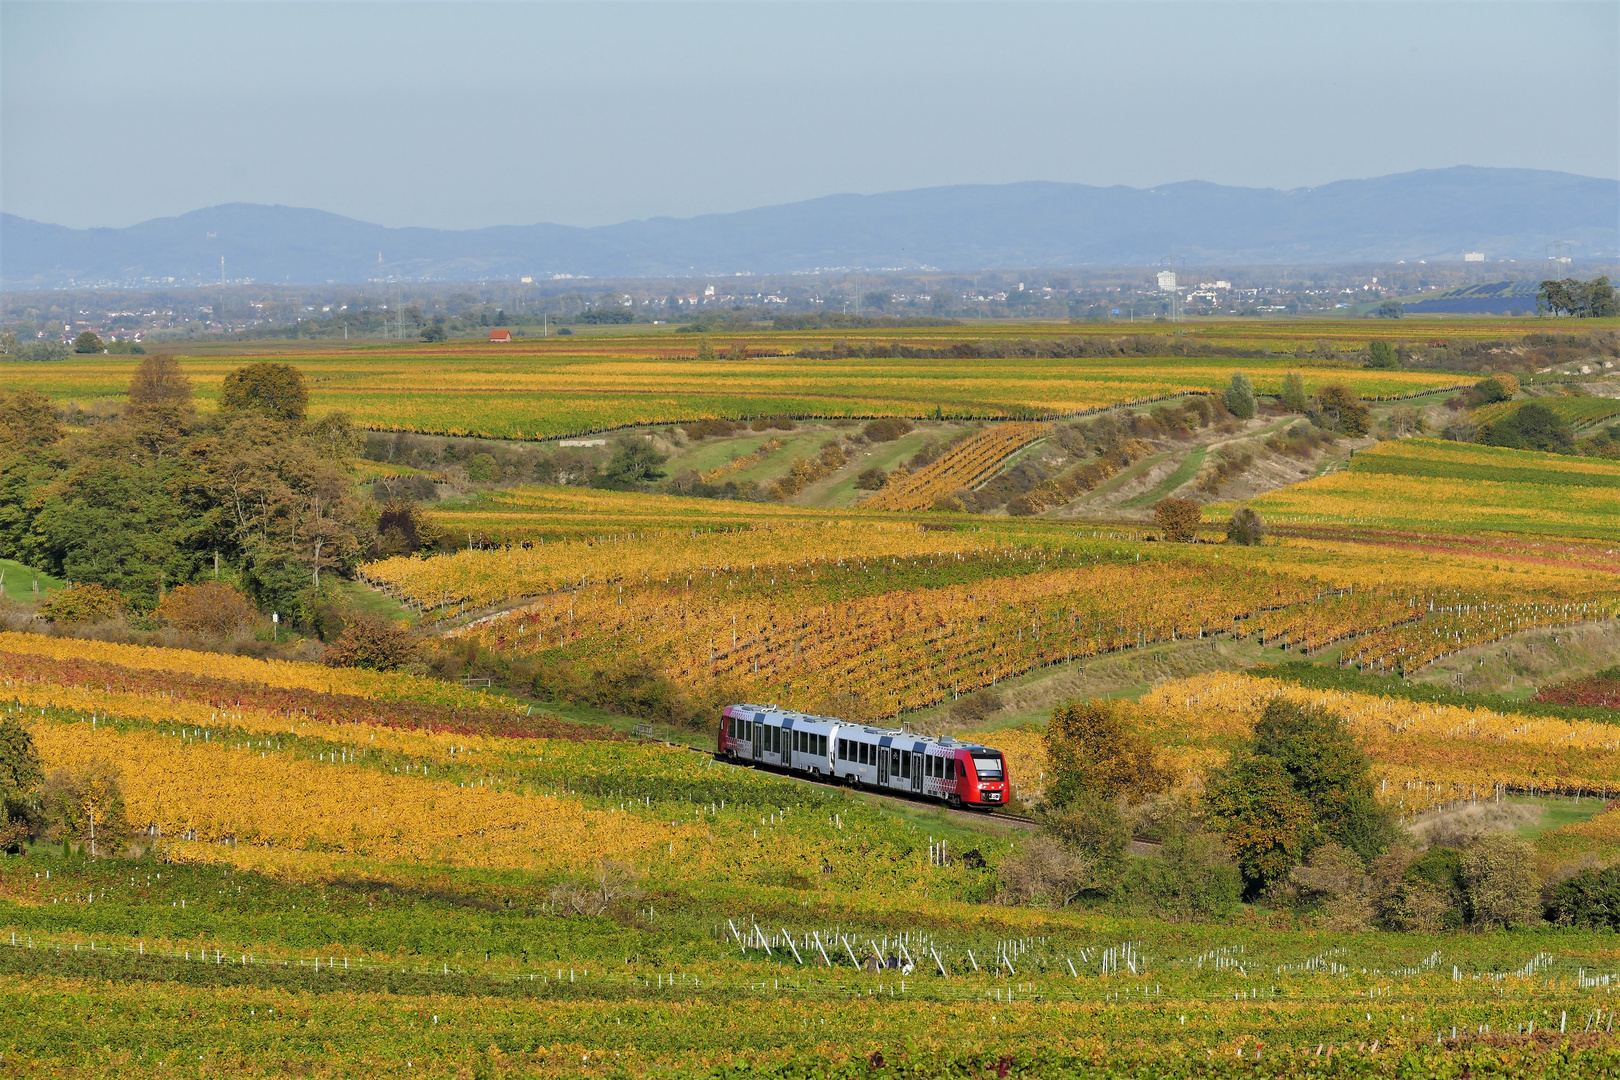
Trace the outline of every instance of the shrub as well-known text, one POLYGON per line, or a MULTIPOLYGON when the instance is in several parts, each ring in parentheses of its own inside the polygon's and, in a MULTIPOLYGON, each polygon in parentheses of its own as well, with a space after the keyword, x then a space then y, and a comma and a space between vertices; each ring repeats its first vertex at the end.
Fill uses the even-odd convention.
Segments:
POLYGON ((1463 874, 1462 853, 1453 848, 1434 847, 1410 862, 1398 885, 1387 898, 1380 913, 1382 920, 1394 929, 1430 932, 1459 928, 1467 922, 1467 885, 1463 874))
POLYGON ((1092 792, 1109 800, 1125 794, 1140 798, 1165 790, 1171 778, 1159 761, 1157 751, 1139 732, 1128 727, 1120 705, 1110 701, 1095 699, 1084 702, 1072 701, 1053 710, 1045 735, 1050 777, 1047 799, 1054 806, 1060 807, 1077 802, 1092 792))
POLYGON ((403 628, 385 619, 374 617, 362 617, 351 621, 336 641, 327 648, 323 661, 327 666, 364 668, 378 670, 392 670, 409 662, 416 657, 417 647, 411 635, 403 628))
POLYGON ((914 427, 903 418, 881 418, 868 422, 862 429, 863 436, 871 442, 886 442, 895 440, 911 432, 914 427))
POLYGON ((1368 350, 1368 367, 1382 369, 1396 369, 1399 365, 1396 349, 1387 341, 1376 340, 1369 343, 1368 350))
POLYGON ((117 590, 92 583, 75 583, 53 593, 38 607, 38 614, 49 622, 69 624, 100 621, 119 617, 127 610, 128 604, 122 593, 117 590))
POLYGON ((43 777, 38 754, 30 734, 13 715, 0 715, 0 851, 20 851, 20 844, 32 832, 34 821, 34 797, 43 777))
POLYGON ((1320 907, 1328 929, 1346 931, 1367 930, 1373 918, 1372 881, 1360 856, 1340 844, 1330 843, 1316 848, 1305 863, 1293 868, 1290 879, 1299 891, 1300 899, 1307 905, 1320 907))
POLYGON ((874 466, 863 471, 856 476, 855 485, 857 489, 870 491, 879 490, 887 484, 889 477, 881 468, 874 466))
POLYGON ((500 475, 500 466, 494 457, 488 453, 478 453, 469 458, 464 467, 468 481, 476 483, 488 483, 497 480, 500 475))
POLYGON ((1546 919, 1559 925, 1608 930, 1620 930, 1620 865, 1606 868, 1589 868, 1553 887, 1545 907, 1546 919))
POLYGON ((962 697, 952 704, 950 711, 951 718, 961 724, 972 725, 981 723, 1004 706, 1006 700, 994 689, 986 688, 979 691, 962 697))
POLYGON ((1232 911, 1242 894, 1242 880, 1237 868, 1217 837, 1199 832, 1179 832, 1166 839, 1157 855, 1128 860, 1110 899, 1113 904, 1132 914, 1177 919, 1218 917, 1232 911))
POLYGON ((1486 929, 1510 929, 1529 924, 1536 919, 1538 884, 1534 873, 1535 853, 1530 843, 1517 838, 1499 836, 1483 839, 1462 854, 1461 871, 1466 885, 1471 924, 1486 929))
POLYGON ((1003 858, 997 869, 999 888, 996 899, 1003 904, 1066 906, 1087 887, 1091 879, 1093 862, 1085 856, 1067 849, 1052 839, 1038 836, 1026 841, 1015 851, 1003 858))
POLYGON ((690 439, 697 441, 710 436, 729 436, 741 427, 746 427, 730 420, 724 419, 704 419, 682 424, 682 429, 690 439))
POLYGON ((756 418, 751 424, 752 430, 759 432, 773 429, 778 430, 791 431, 797 429, 797 424, 792 418, 782 416, 756 418))
POLYGON ((226 638, 251 630, 257 618, 257 612, 246 596, 231 586, 215 582, 207 582, 196 585, 184 585, 169 591, 154 613, 159 617, 180 630, 226 638))
POLYGON ((1575 438, 1571 425, 1561 419, 1550 409, 1536 402, 1526 402, 1504 419, 1481 425, 1475 436, 1480 443, 1511 448, 1556 452, 1567 451, 1574 446, 1575 438))
POLYGON ((1195 539, 1202 517, 1202 507, 1195 499, 1167 498, 1156 504, 1154 511, 1156 521, 1164 531, 1166 540, 1176 542, 1190 542, 1195 539))
POLYGON ((1264 534, 1263 522, 1257 512, 1248 507, 1241 507, 1235 510, 1226 528, 1227 543, 1244 546, 1258 545, 1262 542, 1264 534))

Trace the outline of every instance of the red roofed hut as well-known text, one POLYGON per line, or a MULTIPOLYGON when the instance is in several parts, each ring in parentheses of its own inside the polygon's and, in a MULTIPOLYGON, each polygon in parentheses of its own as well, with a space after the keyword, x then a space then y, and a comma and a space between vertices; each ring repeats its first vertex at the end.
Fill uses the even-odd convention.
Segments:
POLYGON ((491 330, 489 337, 489 342, 510 343, 512 340, 512 334, 510 330, 501 329, 491 330))

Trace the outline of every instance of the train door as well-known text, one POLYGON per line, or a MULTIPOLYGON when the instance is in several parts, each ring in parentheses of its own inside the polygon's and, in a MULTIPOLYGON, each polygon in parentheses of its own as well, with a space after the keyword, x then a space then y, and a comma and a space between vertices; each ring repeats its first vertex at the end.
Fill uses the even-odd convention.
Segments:
POLYGON ((873 748, 877 755, 878 784, 886 786, 889 779, 889 749, 879 744, 873 748))
POLYGON ((911 787, 914 792, 921 792, 923 787, 923 765, 925 759, 923 755, 914 753, 911 757, 911 787))
POLYGON ((757 721, 752 724, 752 757, 756 760, 761 760, 763 740, 766 733, 764 724, 757 721))
POLYGON ((780 760, 783 765, 791 767, 792 763, 792 749, 795 732, 790 728, 784 727, 779 729, 780 749, 780 760))

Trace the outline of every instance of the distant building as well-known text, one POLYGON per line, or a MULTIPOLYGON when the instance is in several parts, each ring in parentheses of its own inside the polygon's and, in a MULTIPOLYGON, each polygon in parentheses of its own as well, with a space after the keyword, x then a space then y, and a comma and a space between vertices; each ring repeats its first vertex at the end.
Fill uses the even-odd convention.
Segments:
POLYGON ((1174 291, 1177 287, 1177 274, 1173 271, 1162 271, 1157 274, 1158 286, 1161 291, 1174 291))
POLYGON ((496 343, 510 343, 512 340, 512 334, 510 330, 498 329, 490 331, 489 341, 496 343))
POLYGON ((1484 253, 1480 252, 1468 252, 1464 254, 1464 262, 1477 262, 1481 263, 1485 261, 1484 253))

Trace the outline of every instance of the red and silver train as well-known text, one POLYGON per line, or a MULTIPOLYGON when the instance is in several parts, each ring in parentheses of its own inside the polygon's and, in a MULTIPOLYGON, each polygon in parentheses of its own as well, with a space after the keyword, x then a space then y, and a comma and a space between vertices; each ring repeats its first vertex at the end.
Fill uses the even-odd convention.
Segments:
POLYGON ((830 777, 850 784, 942 801, 952 805, 988 809, 1005 803, 1009 796, 1006 760, 1000 751, 970 743, 848 723, 837 719, 784 710, 771 706, 740 704, 723 708, 717 747, 718 754, 726 759, 819 777, 830 777))

